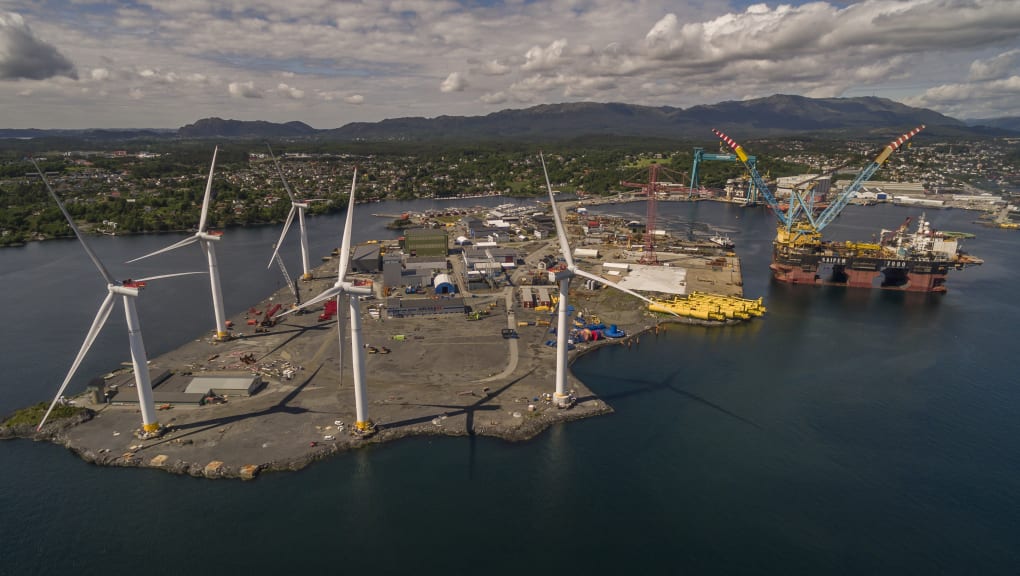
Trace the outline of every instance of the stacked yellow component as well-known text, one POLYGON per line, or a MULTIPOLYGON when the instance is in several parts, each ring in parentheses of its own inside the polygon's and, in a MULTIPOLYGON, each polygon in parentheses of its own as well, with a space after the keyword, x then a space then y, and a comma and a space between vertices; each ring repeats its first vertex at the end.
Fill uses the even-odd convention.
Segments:
POLYGON ((693 292, 685 298, 676 297, 672 301, 658 300, 649 305, 649 311, 658 312, 705 320, 723 321, 728 319, 747 320, 753 317, 759 317, 765 314, 766 308, 762 303, 762 299, 750 300, 736 297, 696 292, 693 292))

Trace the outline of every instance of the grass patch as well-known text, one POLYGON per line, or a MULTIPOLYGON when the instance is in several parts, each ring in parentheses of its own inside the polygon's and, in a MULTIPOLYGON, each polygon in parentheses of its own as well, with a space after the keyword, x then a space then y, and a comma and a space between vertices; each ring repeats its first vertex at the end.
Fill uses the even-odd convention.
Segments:
MULTIPOLYGON (((2 423, 2 426, 12 427, 28 425, 33 427, 37 426, 45 414, 48 406, 44 401, 37 404, 21 409, 15 412, 2 423)), ((48 421, 52 421, 77 415, 84 410, 84 408, 68 405, 57 405, 53 410, 48 421)))

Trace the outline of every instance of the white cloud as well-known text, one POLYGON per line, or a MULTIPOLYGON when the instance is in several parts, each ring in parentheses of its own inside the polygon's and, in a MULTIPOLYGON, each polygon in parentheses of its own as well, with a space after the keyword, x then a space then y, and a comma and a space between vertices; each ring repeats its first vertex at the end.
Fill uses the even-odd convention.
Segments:
POLYGON ((440 86, 440 91, 444 93, 456 92, 463 91, 467 86, 467 80, 460 72, 454 72, 449 74, 440 86))
POLYGON ((480 101, 486 104, 493 105, 497 104, 501 104, 507 101, 508 97, 504 91, 500 91, 493 93, 486 93, 480 97, 480 101))
POLYGON ((571 97, 585 97, 594 96, 598 94, 617 87, 617 82, 614 78, 604 77, 575 77, 566 81, 565 86, 564 95, 571 97))
POLYGON ((553 69, 563 62, 563 52, 567 45, 566 39, 558 39, 544 48, 536 45, 530 48, 525 55, 525 62, 521 67, 522 70, 529 71, 544 71, 553 69))
POLYGON ((145 96, 144 92, 138 88, 132 88, 129 93, 129 97, 133 100, 142 100, 145 96))
POLYGON ((279 83, 277 87, 277 92, 288 98, 293 99, 302 99, 306 93, 303 90, 290 86, 284 83, 279 83))
POLYGON ((262 93, 256 89, 253 81, 249 81, 245 82, 231 82, 228 86, 228 90, 231 96, 237 98, 262 98, 262 93))
POLYGON ((1013 49, 986 60, 976 60, 971 63, 968 78, 970 80, 991 80, 1004 77, 1010 73, 1016 71, 1020 62, 1020 49, 1013 49))
MULTIPOLYGON (((19 105, 18 121, 32 126, 74 121, 172 127, 229 111, 275 121, 301 120, 317 126, 335 127, 337 102, 360 105, 344 120, 377 120, 388 117, 481 114, 501 105, 586 100, 680 106, 779 93, 833 95, 893 92, 899 100, 911 93, 941 110, 966 110, 967 102, 950 100, 951 87, 976 85, 969 93, 979 95, 984 84, 1015 75, 1020 57, 1020 13, 1014 0, 788 0, 733 10, 728 4, 690 0, 580 0, 477 2, 411 0, 339 3, 316 0, 225 2, 210 0, 141 0, 121 4, 72 0, 57 19, 41 4, 15 0, 21 15, 3 15, 0 25, 0 101, 28 88, 36 93, 32 109, 19 105), (12 29, 35 42, 56 41, 60 48, 48 45, 66 64, 45 80, 10 73, 12 29), (71 55, 91 89, 85 96, 70 79, 75 68, 62 54, 71 55), (144 90, 147 111, 123 106, 132 88, 144 90), (435 94, 436 79, 442 92, 476 92, 472 99, 454 99, 435 94), (52 113, 61 98, 75 115, 52 113), (255 99, 274 96, 271 105, 255 99), (113 96, 99 98, 100 88, 113 96)), ((975 96, 971 101, 987 110, 993 103, 975 96)))
POLYGON ((511 71, 511 66, 501 62, 497 59, 492 59, 484 62, 480 69, 483 74, 494 76, 499 76, 507 74, 511 71))
POLYGON ((1020 100, 1020 75, 1013 75, 1009 77, 986 81, 947 84, 929 88, 921 95, 905 99, 905 103, 914 106, 931 108, 950 115, 965 118, 973 118, 1007 116, 1016 116, 1016 102, 1020 100))

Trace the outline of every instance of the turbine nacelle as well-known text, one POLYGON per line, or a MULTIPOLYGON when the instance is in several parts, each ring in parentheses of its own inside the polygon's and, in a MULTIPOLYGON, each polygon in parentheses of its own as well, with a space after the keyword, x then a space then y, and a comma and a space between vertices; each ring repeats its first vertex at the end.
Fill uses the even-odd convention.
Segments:
POLYGON ((124 296, 137 297, 139 293, 139 289, 145 286, 145 282, 132 282, 131 280, 127 280, 121 285, 108 285, 108 290, 112 293, 120 294, 124 296))
POLYGON ((365 286, 359 286, 349 283, 344 283, 343 291, 348 294, 355 295, 371 295, 374 293, 372 288, 365 286))
POLYGON ((222 232, 199 232, 194 235, 199 239, 209 241, 218 241, 222 239, 222 232))

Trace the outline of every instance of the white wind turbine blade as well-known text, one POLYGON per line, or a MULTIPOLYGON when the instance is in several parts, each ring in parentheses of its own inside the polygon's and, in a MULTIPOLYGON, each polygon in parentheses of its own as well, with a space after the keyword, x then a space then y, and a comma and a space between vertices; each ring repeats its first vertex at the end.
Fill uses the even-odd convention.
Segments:
POLYGON ((214 153, 207 181, 198 231, 202 233, 206 232, 206 228, 208 212, 211 196, 211 191, 218 146, 214 147, 214 153))
POLYGON ((285 189, 290 199, 292 204, 297 202, 297 201, 285 177, 281 167, 272 150, 269 144, 267 142, 267 146, 271 158, 276 168, 285 189))
MULTIPOLYGON (((655 301, 645 296, 640 295, 633 291, 629 290, 617 283, 592 273, 581 270, 574 270, 574 274, 583 278, 588 278, 627 294, 635 298, 639 298, 650 304, 655 304, 655 301)), ((671 313, 675 316, 679 316, 679 314, 671 313)))
POLYGON ((190 272, 171 273, 153 276, 142 278, 134 279, 135 282, 145 282, 162 279, 182 276, 195 275, 206 275, 209 273, 205 271, 194 271, 190 272))
POLYGON ((267 269, 272 266, 278 252, 279 248, 284 240, 294 218, 297 208, 292 205, 287 218, 280 237, 275 246, 273 254, 270 259, 267 269))
POLYGON ((349 203, 346 218, 341 245, 340 258, 338 273, 338 282, 343 283, 350 257, 350 248, 353 220, 353 215, 355 203, 355 189, 357 174, 357 168, 355 167, 349 199, 349 203))
POLYGON ((89 350, 108 319, 112 311, 116 294, 110 290, 103 301, 80 349, 71 367, 48 409, 37 428, 37 431, 41 429, 59 400, 89 350))
POLYGON ((39 167, 34 158, 31 161, 43 182, 49 194, 54 200, 75 234, 83 248, 109 286, 117 283, 88 244, 61 201, 50 185, 43 172, 39 167))
POLYGON ((299 310, 308 308, 335 296, 342 291, 342 287, 338 286, 334 286, 326 290, 315 297, 297 306, 278 315, 280 316, 284 316, 295 312, 299 310))
POLYGON ((198 236, 189 236, 189 237, 161 249, 125 262, 128 263, 132 263, 160 254, 174 250, 181 247, 186 246, 198 241, 198 236))
POLYGON ((560 247, 567 265, 568 269, 573 269, 574 265, 573 259, 567 239, 566 232, 560 217, 555 201, 544 160, 544 156, 540 152, 540 157, 554 217, 560 247))

